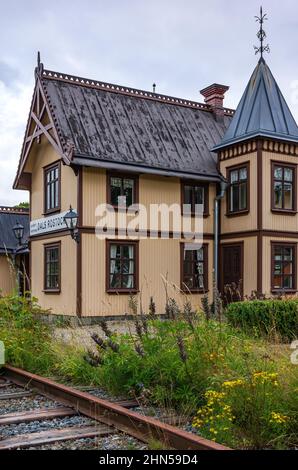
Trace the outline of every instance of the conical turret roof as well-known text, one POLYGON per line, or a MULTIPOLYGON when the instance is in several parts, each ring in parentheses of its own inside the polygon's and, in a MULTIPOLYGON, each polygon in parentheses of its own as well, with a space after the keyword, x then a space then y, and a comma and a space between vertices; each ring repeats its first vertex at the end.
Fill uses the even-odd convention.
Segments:
POLYGON ((238 142, 259 136, 278 139, 286 141, 293 141, 298 142, 298 127, 284 98, 270 70, 263 57, 261 57, 250 79, 230 124, 221 142, 211 150, 218 150, 238 142))

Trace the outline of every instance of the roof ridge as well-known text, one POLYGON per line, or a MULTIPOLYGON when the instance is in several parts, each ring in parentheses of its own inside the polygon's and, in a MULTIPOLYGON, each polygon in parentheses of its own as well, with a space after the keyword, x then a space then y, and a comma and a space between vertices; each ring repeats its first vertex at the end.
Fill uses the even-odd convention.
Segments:
MULTIPOLYGON (((57 80, 75 85, 98 89, 115 93, 162 102, 162 103, 182 106, 209 112, 212 110, 209 105, 191 100, 171 96, 152 92, 140 89, 94 80, 77 76, 70 74, 66 74, 44 69, 39 77, 43 79, 57 80)), ((223 107, 224 111, 226 115, 231 116, 235 113, 234 109, 223 107)))
POLYGON ((0 206, 0 213, 15 214, 25 215, 29 214, 29 208, 20 208, 22 207, 17 208, 9 206, 0 206))

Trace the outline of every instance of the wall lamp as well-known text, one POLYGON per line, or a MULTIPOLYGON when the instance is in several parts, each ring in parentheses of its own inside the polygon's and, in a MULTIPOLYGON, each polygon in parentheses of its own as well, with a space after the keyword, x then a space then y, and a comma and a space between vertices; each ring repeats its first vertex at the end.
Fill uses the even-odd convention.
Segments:
POLYGON ((15 225, 12 229, 15 237, 17 241, 19 246, 21 245, 22 240, 24 232, 24 226, 22 225, 17 221, 15 225))
POLYGON ((77 226, 78 221, 78 217, 77 213, 73 210, 71 204, 68 212, 67 212, 63 218, 65 223, 67 227, 70 232, 72 239, 79 243, 80 239, 80 235, 77 226))

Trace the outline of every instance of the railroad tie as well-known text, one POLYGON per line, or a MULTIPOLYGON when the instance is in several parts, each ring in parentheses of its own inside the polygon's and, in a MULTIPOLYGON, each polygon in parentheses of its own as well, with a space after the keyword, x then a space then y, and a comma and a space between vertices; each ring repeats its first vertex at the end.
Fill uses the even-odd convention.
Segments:
POLYGON ((58 407, 54 408, 43 408, 27 411, 23 411, 5 414, 0 416, 0 425, 17 424, 25 422, 44 420, 48 420, 50 419, 76 415, 77 413, 75 410, 69 407, 58 407))
POLYGON ((85 438, 101 437, 116 433, 115 429, 102 425, 95 425, 97 426, 82 427, 74 426, 61 429, 47 430, 39 432, 24 434, 20 434, 0 441, 0 450, 9 450, 21 448, 30 447, 61 441, 82 439, 85 438))

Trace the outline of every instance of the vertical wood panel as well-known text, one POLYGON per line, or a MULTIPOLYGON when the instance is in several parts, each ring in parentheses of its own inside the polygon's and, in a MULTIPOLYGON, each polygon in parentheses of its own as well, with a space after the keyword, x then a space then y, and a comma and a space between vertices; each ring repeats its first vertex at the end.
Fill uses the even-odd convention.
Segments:
MULTIPOLYGON (((297 164, 298 160, 296 156, 285 155, 281 154, 263 151, 263 192, 264 196, 263 200, 264 214, 264 220, 263 225, 264 229, 267 229, 279 231, 298 231, 298 215, 287 215, 275 214, 271 212, 271 189, 272 184, 271 177, 271 161, 276 161, 287 162, 293 164, 297 164)), ((298 171, 296 171, 296 189, 298 184, 298 171)))
POLYGON ((10 294, 16 287, 15 273, 14 272, 11 263, 10 259, 8 259, 6 255, 0 255, 0 290, 2 295, 10 294))
POLYGON ((72 315, 76 315, 76 244, 69 235, 64 237, 41 240, 31 241, 31 278, 32 292, 33 296, 37 297, 43 308, 52 310, 52 313, 59 314, 72 315), (44 278, 44 244, 53 242, 55 243, 61 241, 61 294, 46 294, 43 292, 44 278))
MULTIPOLYGON (((44 180, 43 167, 51 163, 56 161, 60 158, 51 145, 46 141, 42 139, 42 143, 37 147, 37 151, 34 155, 34 160, 32 170, 31 208, 31 219, 33 220, 43 217, 44 207, 44 180)), ((71 204, 75 209, 77 202, 77 179, 72 169, 68 166, 61 164, 61 212, 67 210, 71 204)))
POLYGON ((220 170, 223 175, 226 176, 228 167, 240 164, 249 161, 250 163, 250 204, 249 203, 250 210, 248 214, 246 215, 227 217, 226 215, 227 211, 227 201, 226 197, 222 200, 221 209, 221 233, 229 233, 242 231, 253 230, 257 228, 257 156, 256 151, 248 154, 220 162, 220 170))
MULTIPOLYGON (((188 296, 180 293, 180 240, 142 239, 139 243, 139 278, 140 292, 138 296, 139 302, 141 296, 144 311, 148 311, 150 296, 153 296, 158 313, 164 313, 166 294, 163 279, 168 279, 166 283, 169 297, 174 297, 182 307, 187 296, 191 300, 193 307, 200 309, 201 295, 195 294, 188 296)), ((82 314, 87 316, 108 315, 122 315, 130 312, 128 307, 129 295, 106 294, 105 289, 105 240, 99 240, 92 234, 83 234, 82 238, 83 256, 82 264, 83 268, 82 286, 83 296, 82 314)), ((213 242, 209 242, 208 258, 209 266, 208 273, 210 290, 212 285, 213 242)))

